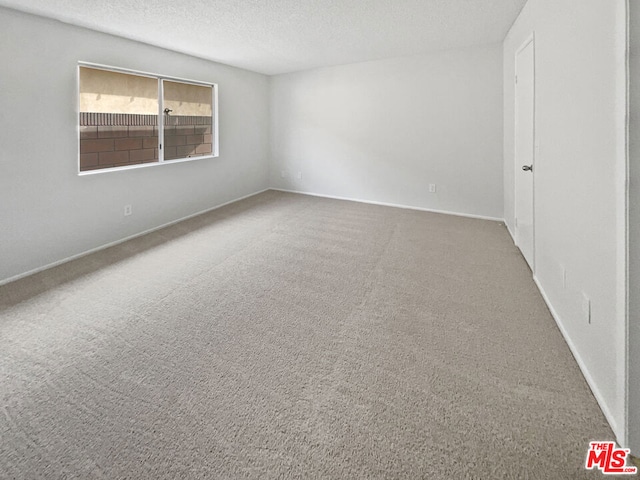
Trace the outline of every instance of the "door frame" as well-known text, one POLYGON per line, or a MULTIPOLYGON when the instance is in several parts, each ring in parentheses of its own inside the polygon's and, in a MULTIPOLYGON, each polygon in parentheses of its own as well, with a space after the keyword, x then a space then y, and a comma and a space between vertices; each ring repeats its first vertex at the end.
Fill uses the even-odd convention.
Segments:
POLYGON ((532 44, 533 68, 533 113, 533 153, 532 151, 534 170, 531 172, 532 176, 532 251, 531 266, 532 273, 535 277, 535 261, 536 227, 536 211, 535 204, 536 194, 535 181, 537 166, 537 160, 538 144, 536 132, 536 63, 536 56, 535 31, 532 31, 516 51, 514 55, 514 71, 513 75, 514 95, 514 155, 513 159, 514 167, 514 180, 513 184, 514 192, 514 236, 514 242, 518 247, 517 205, 518 193, 516 176, 520 166, 516 155, 517 149, 517 127, 518 111, 517 88, 518 56, 529 44, 532 44))

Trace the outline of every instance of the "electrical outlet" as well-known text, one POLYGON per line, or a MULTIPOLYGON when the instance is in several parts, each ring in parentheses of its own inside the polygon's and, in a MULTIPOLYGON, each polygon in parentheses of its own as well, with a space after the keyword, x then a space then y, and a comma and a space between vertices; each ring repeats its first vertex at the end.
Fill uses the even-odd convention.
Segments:
POLYGON ((436 184, 429 184, 429 192, 431 193, 435 193, 437 191, 436 186, 436 184))
POLYGON ((132 215, 132 206, 130 205, 125 205, 124 208, 124 216, 128 216, 132 215))
POLYGON ((296 177, 299 179, 303 178, 302 177, 302 175, 300 171, 299 170, 296 174, 296 177))

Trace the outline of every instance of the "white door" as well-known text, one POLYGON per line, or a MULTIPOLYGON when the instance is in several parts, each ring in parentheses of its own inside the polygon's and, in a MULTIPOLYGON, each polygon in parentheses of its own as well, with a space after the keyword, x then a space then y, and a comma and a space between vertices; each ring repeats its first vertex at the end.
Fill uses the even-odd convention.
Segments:
POLYGON ((516 53, 515 118, 515 241, 531 269, 534 270, 534 172, 534 104, 534 43, 533 38, 516 53))

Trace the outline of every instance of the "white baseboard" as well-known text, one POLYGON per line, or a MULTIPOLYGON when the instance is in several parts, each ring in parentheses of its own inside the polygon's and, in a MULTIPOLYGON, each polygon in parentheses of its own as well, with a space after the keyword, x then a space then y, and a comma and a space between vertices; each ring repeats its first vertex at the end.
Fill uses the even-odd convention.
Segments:
POLYGON ((478 219, 501 222, 505 221, 501 218, 470 214, 440 210, 431 209, 407 205, 359 199, 356 198, 328 195, 310 192, 293 190, 278 188, 270 188, 270 190, 307 195, 310 196, 341 200, 350 201, 360 203, 391 207, 435 213, 478 219))
MULTIPOLYGON (((565 328, 560 316, 552 304, 545 290, 536 275, 533 273, 533 279, 555 322, 570 350, 600 408, 612 429, 617 437, 621 437, 618 434, 618 426, 614 416, 611 412, 595 382, 578 351, 576 347, 565 328)), ((514 234, 509 227, 509 225, 505 222, 508 231, 512 238, 515 246, 516 243, 514 234)), ((623 438, 616 438, 619 445, 624 445, 623 438)))
MULTIPOLYGON (((550 301, 544 289, 534 274, 533 279, 541 294, 549 310, 572 353, 584 377, 604 415, 615 434, 618 437, 618 426, 614 416, 610 410, 584 362, 563 324, 562 320, 550 301)), ((618 444, 623 445, 623 439, 617 437, 618 444)))
POLYGON ((514 232, 511 231, 511 229, 508 224, 504 221, 505 226, 513 241, 514 245, 518 246, 517 245, 516 240, 515 241, 515 236, 514 232))
POLYGON ((20 279, 60 265, 125 242, 133 239, 178 223, 205 213, 218 209, 225 206, 262 193, 270 189, 267 188, 215 206, 180 218, 161 225, 126 237, 82 252, 48 264, 28 271, 5 279, 0 280, 0 286, 7 284, 20 279))

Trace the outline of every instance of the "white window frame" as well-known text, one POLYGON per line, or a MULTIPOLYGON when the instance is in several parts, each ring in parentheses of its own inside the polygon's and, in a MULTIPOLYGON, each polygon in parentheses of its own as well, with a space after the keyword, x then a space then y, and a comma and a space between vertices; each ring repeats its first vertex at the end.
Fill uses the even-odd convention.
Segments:
POLYGON ((78 176, 89 175, 142 168, 215 158, 219 157, 218 106, 218 84, 153 73, 83 61, 79 61, 77 66, 76 97, 77 101, 76 112, 77 145, 78 151, 77 160, 78 176), (158 161, 148 163, 81 171, 80 166, 80 130, 77 120, 80 110, 80 67, 102 70, 118 73, 128 74, 157 79, 158 85, 158 161), (164 80, 212 88, 212 153, 194 157, 188 157, 164 160, 164 97, 163 84, 164 80))

